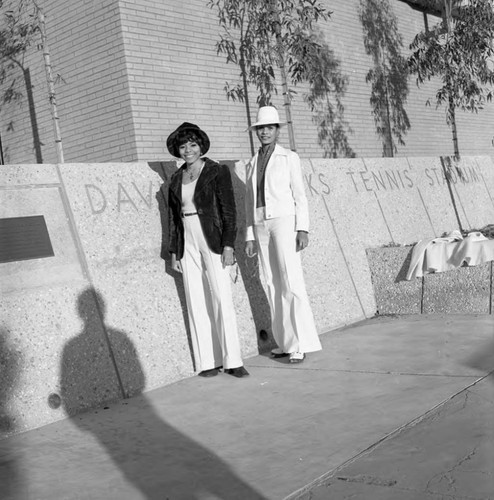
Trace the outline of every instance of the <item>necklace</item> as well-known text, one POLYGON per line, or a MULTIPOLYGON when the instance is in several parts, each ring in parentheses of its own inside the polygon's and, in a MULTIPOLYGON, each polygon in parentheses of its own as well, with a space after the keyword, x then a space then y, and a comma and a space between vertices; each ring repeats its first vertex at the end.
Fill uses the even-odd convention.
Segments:
POLYGON ((203 164, 196 169, 192 169, 191 167, 190 171, 187 167, 186 172, 186 174, 191 182, 192 181, 193 181, 195 176, 198 175, 202 169, 203 164))

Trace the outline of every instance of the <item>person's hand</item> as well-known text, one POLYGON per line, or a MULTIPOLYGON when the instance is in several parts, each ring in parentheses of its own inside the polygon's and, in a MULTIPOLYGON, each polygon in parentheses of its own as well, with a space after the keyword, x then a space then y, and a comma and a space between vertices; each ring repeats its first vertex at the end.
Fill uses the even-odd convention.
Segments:
POLYGON ((306 248, 307 247, 309 242, 308 233, 304 231, 297 231, 296 242, 296 250, 297 252, 302 250, 306 248))
POLYGON ((233 247, 225 246, 222 253, 221 260, 224 267, 233 265, 235 262, 234 251, 233 247))
POLYGON ((245 245, 245 251, 246 255, 250 258, 255 256, 257 254, 255 246, 255 243, 252 239, 251 241, 247 241, 245 245))
POLYGON ((182 273, 182 267, 180 262, 181 261, 176 259, 176 255, 177 254, 173 253, 171 255, 171 268, 175 271, 181 273, 182 273))

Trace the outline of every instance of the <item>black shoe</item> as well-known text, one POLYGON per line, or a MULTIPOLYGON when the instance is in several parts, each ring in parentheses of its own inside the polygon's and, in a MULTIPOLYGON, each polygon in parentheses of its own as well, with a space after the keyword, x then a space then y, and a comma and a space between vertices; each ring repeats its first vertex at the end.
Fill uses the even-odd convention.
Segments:
POLYGON ((241 366, 237 368, 228 369, 224 369, 225 373, 232 375, 238 378, 244 377, 249 375, 248 371, 242 366, 241 366))
POLYGON ((198 372, 198 376, 205 377, 212 377, 218 375, 219 372, 221 367, 211 369, 202 371, 199 374, 198 372))
POLYGON ((276 348, 272 350, 270 354, 272 358, 280 358, 289 356, 289 353, 287 353, 283 352, 280 348, 276 348))

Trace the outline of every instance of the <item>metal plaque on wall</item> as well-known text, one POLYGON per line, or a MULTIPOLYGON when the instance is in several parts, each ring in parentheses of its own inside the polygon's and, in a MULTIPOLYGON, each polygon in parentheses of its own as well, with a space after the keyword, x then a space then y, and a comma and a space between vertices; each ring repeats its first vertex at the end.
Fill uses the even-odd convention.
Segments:
POLYGON ((12 262, 42 258, 55 256, 49 235, 44 216, 40 215, 33 216, 8 218, 0 218, 0 263, 12 262))

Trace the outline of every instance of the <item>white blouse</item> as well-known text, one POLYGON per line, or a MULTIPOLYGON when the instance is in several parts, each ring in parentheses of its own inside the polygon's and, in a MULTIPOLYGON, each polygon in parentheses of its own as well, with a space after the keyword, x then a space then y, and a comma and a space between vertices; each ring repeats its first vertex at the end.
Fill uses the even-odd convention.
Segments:
POLYGON ((182 184, 182 213, 192 213, 197 211, 197 210, 193 202, 193 200, 195 189, 197 183, 197 179, 187 184, 182 184))

